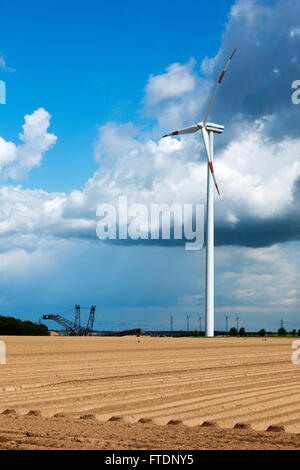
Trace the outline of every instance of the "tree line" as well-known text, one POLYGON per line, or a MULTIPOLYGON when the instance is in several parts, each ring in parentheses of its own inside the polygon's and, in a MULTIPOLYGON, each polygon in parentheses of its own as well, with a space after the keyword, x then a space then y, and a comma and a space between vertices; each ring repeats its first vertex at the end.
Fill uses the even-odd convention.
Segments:
MULTIPOLYGON (((258 336, 263 337, 269 334, 274 334, 274 332, 268 332, 264 329, 261 329, 257 332, 246 332, 245 328, 243 327, 242 326, 239 330, 235 327, 231 327, 227 334, 229 336, 238 336, 242 337, 249 336, 258 336)), ((300 328, 298 331, 294 329, 289 333, 284 327, 280 327, 277 332, 278 336, 285 336, 289 334, 296 337, 296 336, 300 336, 300 328)), ((185 332, 174 334, 174 336, 192 336, 196 337, 201 336, 205 336, 205 332, 204 331, 200 332, 197 330, 195 330, 191 333, 185 333, 185 332)))
POLYGON ((35 336, 49 336, 50 334, 47 326, 43 324, 39 324, 28 321, 23 321, 12 317, 0 316, 0 335, 12 335, 35 336))
MULTIPOLYGON (((228 331, 229 336, 246 336, 247 334, 245 330, 246 329, 242 327, 238 332, 237 328, 233 327, 228 331)), ((285 336, 289 333, 284 327, 280 327, 277 332, 278 336, 285 336)), ((267 335, 267 333, 265 329, 260 329, 257 333, 257 335, 263 337, 267 335)), ((300 328, 299 330, 293 329, 290 333, 293 336, 300 336, 300 328)))

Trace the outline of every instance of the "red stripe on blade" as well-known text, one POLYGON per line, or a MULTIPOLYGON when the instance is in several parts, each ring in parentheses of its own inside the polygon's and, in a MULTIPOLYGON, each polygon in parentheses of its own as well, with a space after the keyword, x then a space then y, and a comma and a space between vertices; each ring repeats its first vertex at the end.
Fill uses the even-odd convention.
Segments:
POLYGON ((236 52, 237 48, 235 48, 229 60, 231 60, 235 52, 236 52))
POLYGON ((174 133, 173 131, 171 135, 178 135, 179 132, 178 131, 174 131, 174 133))
POLYGON ((211 172, 211 173, 215 172, 213 170, 213 166, 211 162, 209 162, 209 164, 211 172))
POLYGON ((220 195, 220 194, 217 184, 215 184, 218 194, 220 195))
POLYGON ((225 72, 224 69, 219 79, 218 83, 221 83, 222 79, 224 75, 225 72))

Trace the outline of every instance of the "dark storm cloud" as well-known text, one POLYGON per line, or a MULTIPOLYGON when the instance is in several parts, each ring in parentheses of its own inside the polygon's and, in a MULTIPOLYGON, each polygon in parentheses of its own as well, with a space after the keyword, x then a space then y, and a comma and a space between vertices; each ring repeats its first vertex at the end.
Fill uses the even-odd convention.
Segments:
POLYGON ((270 246, 276 243, 300 240, 300 177, 295 184, 293 195, 293 202, 287 211, 280 215, 269 219, 260 219, 256 217, 249 217, 249 215, 239 220, 235 227, 225 226, 216 226, 215 241, 216 245, 236 245, 254 247, 263 247, 270 246))
POLYGON ((291 85, 293 81, 300 78, 300 10, 298 0, 282 1, 270 1, 266 2, 246 0, 237 3, 232 8, 229 20, 223 35, 221 48, 216 58, 209 61, 205 60, 203 64, 203 72, 210 72, 210 76, 216 81, 228 58, 229 54, 237 47, 237 51, 227 71, 211 114, 210 118, 225 121, 229 129, 230 120, 239 119, 243 122, 255 120, 266 116, 275 115, 279 118, 271 123, 268 133, 275 139, 279 139, 284 135, 299 136, 299 110, 291 101, 292 90, 291 85))
MULTIPOLYGON (((230 245, 253 247, 267 247, 277 243, 281 243, 300 240, 300 177, 296 182, 293 195, 294 201, 289 210, 278 216, 271 219, 260 219, 256 217, 244 216, 234 226, 230 223, 220 225, 216 220, 215 231, 215 246, 230 245)), ((103 241, 106 243, 129 246, 139 245, 148 246, 160 246, 168 248, 173 247, 184 247, 186 243, 191 241, 185 238, 178 240, 173 239, 167 240, 163 240, 161 236, 159 240, 151 240, 151 236, 149 233, 149 238, 144 240, 143 239, 133 240, 129 238, 126 240, 108 240, 103 241)), ((171 235, 175 227, 171 224, 171 235)), ((91 231, 88 236, 93 237, 91 231)), ((206 243, 204 235, 204 247, 206 243)))

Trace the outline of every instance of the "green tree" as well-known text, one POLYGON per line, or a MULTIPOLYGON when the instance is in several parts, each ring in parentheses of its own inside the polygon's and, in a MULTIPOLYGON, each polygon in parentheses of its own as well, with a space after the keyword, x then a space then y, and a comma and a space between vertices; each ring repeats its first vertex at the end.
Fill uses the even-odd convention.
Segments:
POLYGON ((243 337, 247 335, 246 334, 245 328, 241 327, 239 331, 239 336, 243 337))
POLYGON ((237 336, 238 330, 237 332, 237 328, 233 327, 231 329, 230 327, 229 334, 231 336, 237 336))
POLYGON ((297 333, 296 329, 293 329, 292 332, 292 336, 294 336, 294 338, 297 334, 297 333))
POLYGON ((266 332, 265 329, 260 329, 258 332, 259 336, 264 337, 266 336, 266 332))
POLYGON ((278 330, 278 336, 286 336, 287 332, 285 328, 284 327, 280 327, 278 330))

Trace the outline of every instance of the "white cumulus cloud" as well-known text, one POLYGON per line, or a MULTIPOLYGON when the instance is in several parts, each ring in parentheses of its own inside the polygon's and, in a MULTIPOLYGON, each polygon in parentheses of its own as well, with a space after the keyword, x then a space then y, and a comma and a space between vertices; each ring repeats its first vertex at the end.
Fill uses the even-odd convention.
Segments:
POLYGON ((51 116, 44 108, 39 108, 30 115, 26 115, 22 133, 19 133, 20 144, 16 144, 12 142, 8 142, 0 137, 0 175, 5 178, 10 178, 15 180, 25 178, 33 168, 39 167, 44 153, 50 149, 56 143, 57 137, 53 134, 48 133, 47 130, 50 125, 51 116))

